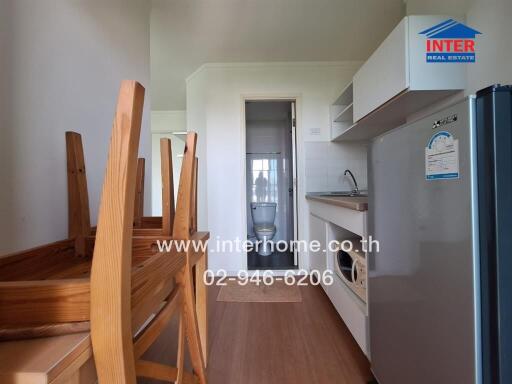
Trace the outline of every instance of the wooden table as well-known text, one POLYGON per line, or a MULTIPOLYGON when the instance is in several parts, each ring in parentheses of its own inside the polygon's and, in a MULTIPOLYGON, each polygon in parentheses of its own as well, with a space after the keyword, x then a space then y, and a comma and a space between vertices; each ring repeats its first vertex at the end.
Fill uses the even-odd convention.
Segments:
POLYGON ((0 342, 0 383, 5 384, 69 384, 91 384, 97 381, 89 332, 60 336, 18 341, 0 342))

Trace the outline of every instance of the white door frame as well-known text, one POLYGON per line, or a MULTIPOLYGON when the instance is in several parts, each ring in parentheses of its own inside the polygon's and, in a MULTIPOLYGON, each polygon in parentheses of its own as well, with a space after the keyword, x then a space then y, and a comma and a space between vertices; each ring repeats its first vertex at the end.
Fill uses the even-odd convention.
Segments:
MULTIPOLYGON (((249 101, 286 101, 295 102, 295 119, 296 117, 295 132, 296 162, 294 171, 296 180, 294 202, 297 206, 294 216, 294 224, 297 229, 296 238, 295 240, 299 240, 302 232, 302 213, 304 208, 300 202, 303 200, 298 197, 303 195, 304 187, 304 179, 299 171, 303 168, 303 161, 302 156, 303 150, 302 145, 302 96, 299 94, 283 94, 279 93, 277 94, 245 94, 241 95, 241 142, 242 154, 241 158, 242 180, 241 191, 243 196, 241 210, 241 221, 243 224, 243 239, 247 239, 247 195, 246 190, 247 186, 246 161, 246 125, 245 104, 249 101)), ((297 263, 296 272, 303 268, 305 256, 302 252, 297 252, 297 263)), ((285 270, 273 270, 276 275, 284 274, 285 270)), ((247 272, 248 270, 247 257, 245 257, 243 264, 247 272)))

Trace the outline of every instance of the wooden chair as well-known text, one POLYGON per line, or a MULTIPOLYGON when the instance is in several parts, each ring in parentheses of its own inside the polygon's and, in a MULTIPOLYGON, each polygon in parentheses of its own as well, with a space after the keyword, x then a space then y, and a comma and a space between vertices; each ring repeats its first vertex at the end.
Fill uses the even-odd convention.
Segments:
MULTIPOLYGON (((175 224, 177 220, 174 199, 174 187, 171 142, 169 139, 160 139, 161 159, 162 191, 162 217, 143 217, 144 159, 138 159, 137 170, 133 237, 134 257, 142 260, 146 257, 152 257, 157 247, 157 241, 189 240, 198 243, 207 241, 208 233, 197 233, 197 178, 198 160, 195 156, 192 173, 188 164, 182 163, 182 176, 188 177, 192 174, 192 194, 190 206, 191 212, 189 235, 194 238, 183 237, 185 232, 174 232, 175 224)), ((69 232, 70 238, 75 238, 75 245, 79 254, 91 255, 94 248, 96 228, 91 227, 87 189, 87 180, 81 135, 75 132, 66 132, 66 143, 68 158, 68 192, 69 232)), ((189 279, 195 282, 192 293, 195 303, 196 311, 190 315, 195 317, 194 324, 198 323, 204 367, 207 366, 208 357, 207 302, 207 289, 204 283, 204 276, 207 266, 207 254, 205 250, 190 260, 191 268, 189 279)), ((191 132, 187 136, 186 142, 187 146, 195 146, 196 134, 191 132)), ((180 177, 180 188, 178 196, 178 205, 184 205, 180 200, 180 190, 187 187, 183 184, 184 180, 180 177)))
MULTIPOLYGON (((191 275, 191 253, 160 253, 148 260, 147 264, 137 270, 131 279, 133 207, 135 190, 136 158, 142 111, 143 88, 135 83, 125 84, 121 92, 111 141, 109 157, 101 201, 91 275, 91 335, 97 370, 100 382, 111 383, 134 383, 137 375, 172 381, 182 382, 185 378, 183 371, 185 331, 188 337, 192 364, 200 382, 205 384, 206 380, 195 316, 190 315, 195 312, 191 275), (141 356, 156 339, 173 313, 180 308, 180 334, 177 369, 140 360, 141 356), (137 330, 155 313, 154 319, 141 331, 137 330), (172 288, 172 276, 177 275, 178 284, 172 288), (180 266, 184 255, 185 266, 180 266), (136 340, 131 336, 137 332, 136 340), (140 281, 134 278, 140 276, 140 281), (131 290, 130 278, 133 286, 131 290)), ((192 133, 187 139, 180 184, 176 222, 180 239, 190 239, 191 209, 196 138, 192 133)))
MULTIPOLYGON (((108 163, 104 183, 96 236, 87 235, 78 227, 72 227, 76 237, 4 257, 0 261, 0 330, 6 332, 24 330, 35 336, 58 334, 88 329, 90 323, 93 351, 100 383, 134 383, 137 375, 181 383, 206 382, 196 310, 197 302, 192 285, 192 267, 206 262, 205 252, 189 250, 185 252, 160 253, 138 250, 137 241, 147 247, 154 239, 147 237, 133 238, 133 228, 137 166, 137 152, 141 121, 144 89, 139 83, 124 80, 121 87, 110 146, 108 163), (142 354, 156 339, 174 312, 180 315, 180 325, 177 367, 169 367, 141 360, 142 354), (183 366, 186 339, 195 375, 185 372, 183 366), (89 245, 94 242, 94 257, 89 257, 89 245)), ((174 224, 177 238, 206 240, 209 234, 194 232, 192 226, 195 152, 196 134, 188 136, 181 177, 177 209, 174 224)), ((77 192, 78 199, 85 196, 77 192)))

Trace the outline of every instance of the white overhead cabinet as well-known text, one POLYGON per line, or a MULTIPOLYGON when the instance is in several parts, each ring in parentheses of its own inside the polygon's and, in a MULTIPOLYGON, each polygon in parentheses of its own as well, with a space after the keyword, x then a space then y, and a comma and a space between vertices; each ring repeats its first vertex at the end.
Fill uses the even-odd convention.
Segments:
POLYGON ((354 76, 353 80, 354 114, 354 122, 359 120, 376 109, 387 101, 408 88, 409 84, 408 46, 407 42, 408 38, 408 19, 404 18, 398 25, 364 64, 354 76))
POLYGON ((406 122, 406 117, 431 104, 465 88, 465 63, 427 63, 426 58, 426 37, 421 32, 450 18, 446 16, 406 16, 396 27, 358 71, 353 78, 353 124, 340 134, 336 135, 338 140, 367 140, 406 122))

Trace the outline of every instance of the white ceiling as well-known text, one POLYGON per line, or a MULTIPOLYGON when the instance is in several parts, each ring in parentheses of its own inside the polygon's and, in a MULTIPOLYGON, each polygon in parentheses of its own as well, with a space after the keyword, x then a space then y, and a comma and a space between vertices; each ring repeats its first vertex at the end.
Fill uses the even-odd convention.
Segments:
POLYGON ((153 0, 151 18, 151 101, 153 110, 168 110, 185 109, 185 79, 203 64, 209 62, 331 61, 346 60, 365 60, 405 14, 404 0, 153 0))

